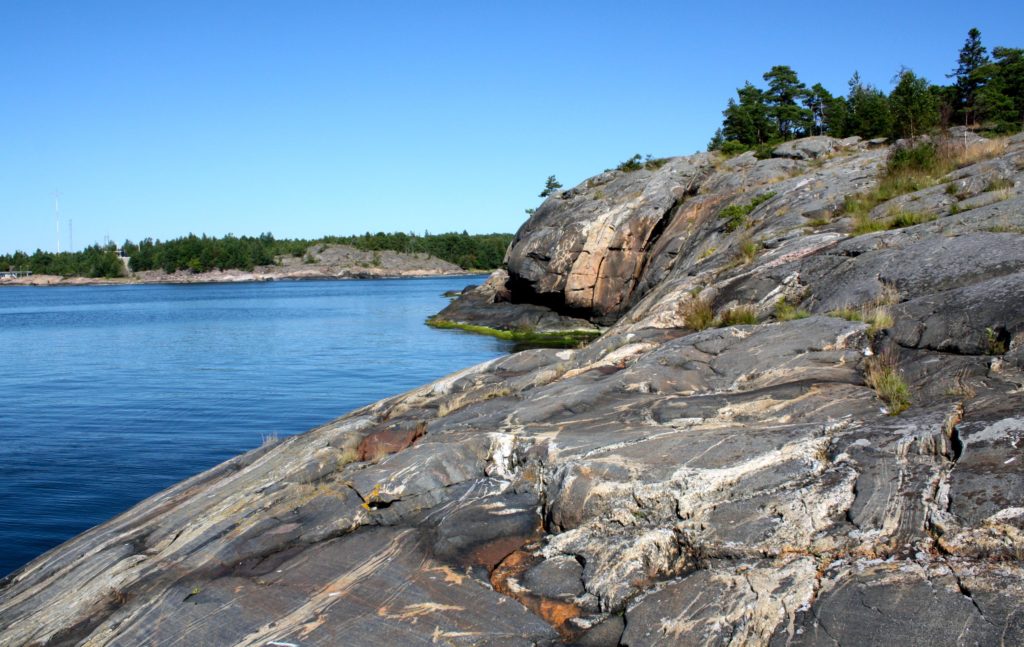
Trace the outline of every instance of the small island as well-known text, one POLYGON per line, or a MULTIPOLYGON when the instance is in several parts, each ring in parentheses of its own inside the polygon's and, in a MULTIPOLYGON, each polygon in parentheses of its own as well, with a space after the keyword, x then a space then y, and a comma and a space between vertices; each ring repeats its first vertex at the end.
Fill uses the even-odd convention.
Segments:
POLYGON ((30 285, 34 286, 142 283, 222 283, 256 281, 391 278, 456 275, 487 272, 499 266, 512 238, 511 234, 472 235, 465 233, 423 234, 380 233, 345 237, 329 236, 314 241, 298 239, 276 239, 271 235, 214 237, 190 235, 169 241, 147 239, 137 244, 127 240, 121 245, 92 245, 81 251, 55 254, 38 250, 30 256, 20 251, 0 257, 0 285, 30 285))

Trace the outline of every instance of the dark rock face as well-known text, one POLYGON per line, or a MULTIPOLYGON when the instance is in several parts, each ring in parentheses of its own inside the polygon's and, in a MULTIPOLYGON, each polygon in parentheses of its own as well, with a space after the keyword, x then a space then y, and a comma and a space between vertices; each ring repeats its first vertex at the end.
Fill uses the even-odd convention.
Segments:
POLYGON ((955 195, 934 187, 893 199, 936 218, 911 226, 851 238, 843 201, 873 184, 887 149, 854 140, 795 142, 774 159, 674 158, 656 170, 607 173, 548 200, 521 231, 509 254, 509 271, 457 299, 444 316, 482 325, 560 329, 610 323, 602 336, 581 349, 533 349, 488 362, 355 412, 301 436, 246 454, 171 488, 36 560, 0 584, 0 645, 273 644, 629 645, 1007 645, 1024 643, 1024 254, 1024 136, 1017 136, 992 157, 961 168, 942 181, 964 189, 955 195), (880 365, 905 384, 911 406, 897 416, 873 388, 880 365), (757 321, 697 330, 699 305, 720 318, 739 305, 757 321), (733 229, 721 214, 730 204, 750 207, 733 229), (1005 179, 998 192, 986 191, 993 173, 1005 179))
POLYGON ((481 326, 508 331, 528 330, 542 332, 558 332, 582 330, 596 330, 595 324, 584 318, 563 314, 546 305, 529 303, 511 303, 511 292, 508 288, 508 272, 499 269, 483 284, 474 288, 468 288, 435 317, 442 321, 481 326))

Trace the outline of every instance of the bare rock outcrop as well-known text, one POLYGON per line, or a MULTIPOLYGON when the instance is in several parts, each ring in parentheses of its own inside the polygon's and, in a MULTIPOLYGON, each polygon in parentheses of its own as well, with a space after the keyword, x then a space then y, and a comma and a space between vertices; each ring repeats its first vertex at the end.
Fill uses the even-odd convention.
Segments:
POLYGON ((658 168, 633 171, 607 171, 571 189, 556 193, 546 200, 517 234, 506 258, 510 288, 516 300, 550 306, 559 311, 600 317, 619 314, 628 308, 650 256, 650 252, 678 204, 699 185, 702 178, 713 169, 713 155, 702 155, 665 159, 658 168))
POLYGON ((657 169, 608 173, 548 200, 522 229, 508 255, 508 271, 459 299, 480 323, 522 317, 524 324, 561 326, 565 315, 610 327, 584 348, 528 350, 499 358, 357 411, 320 428, 251 452, 182 483, 38 558, 0 584, 0 644, 473 645, 1018 645, 1024 638, 1024 271, 1024 136, 997 143, 976 141, 985 151, 929 188, 889 200, 892 211, 920 202, 924 215, 898 228, 884 202, 865 216, 886 226, 857 237, 843 204, 876 184, 888 150, 851 140, 810 158, 673 158, 657 169))

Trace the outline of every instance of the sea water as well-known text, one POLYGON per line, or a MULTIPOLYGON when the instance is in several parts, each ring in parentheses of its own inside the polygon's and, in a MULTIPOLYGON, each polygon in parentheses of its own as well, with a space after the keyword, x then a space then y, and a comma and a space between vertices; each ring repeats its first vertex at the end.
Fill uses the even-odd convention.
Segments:
POLYGON ((300 433, 352 410, 510 351, 509 344, 492 338, 426 327, 424 320, 445 306, 444 292, 482 281, 481 276, 440 278, 219 284, 22 287, 0 288, 0 578, 49 549, 176 482, 259 445, 266 439, 300 433))

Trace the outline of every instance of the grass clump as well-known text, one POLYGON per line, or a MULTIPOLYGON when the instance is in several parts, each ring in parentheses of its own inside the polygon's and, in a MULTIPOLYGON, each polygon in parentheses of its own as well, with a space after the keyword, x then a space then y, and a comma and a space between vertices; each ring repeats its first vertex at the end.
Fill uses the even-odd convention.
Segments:
POLYGON ((548 332, 542 332, 527 328, 516 330, 503 330, 479 325, 469 324, 431 317, 426 322, 429 326, 440 329, 456 329, 477 334, 482 334, 517 343, 521 348, 536 347, 571 348, 582 346, 601 335, 601 331, 584 329, 548 332))
POLYGON ((749 203, 741 205, 731 205, 720 212, 719 217, 725 219, 725 227, 726 231, 734 231, 744 224, 748 215, 758 206, 775 196, 777 193, 769 191, 753 198, 749 203))
POLYGON ((898 415, 910 406, 910 391, 898 368, 898 360, 893 352, 885 352, 870 358, 866 361, 865 377, 866 382, 887 405, 889 415, 898 415))
POLYGON ((982 142, 978 142, 966 147, 960 143, 952 140, 945 140, 939 148, 939 152, 945 163, 954 168, 962 168, 983 160, 990 159, 1006 151, 1008 137, 995 138, 982 142))
POLYGON ((868 213, 858 213, 854 215, 854 225, 851 233, 856 236, 879 231, 884 231, 888 229, 886 221, 872 220, 868 213))
POLYGON ((1024 234, 1024 227, 1017 226, 1003 223, 991 226, 985 230, 992 233, 1009 233, 1024 234))
POLYGON ((714 322, 714 313, 709 299, 694 295, 690 299, 683 303, 681 309, 681 314, 684 320, 685 325, 696 331, 700 331, 712 326, 714 322))
POLYGON ((762 243, 747 237, 739 241, 737 261, 741 264, 749 264, 754 260, 762 248, 762 243))
POLYGON ((798 308, 796 305, 792 304, 785 298, 780 298, 775 304, 774 314, 777 320, 782 321, 788 321, 810 317, 810 313, 806 310, 798 308))
POLYGON ((828 314, 831 316, 841 318, 849 321, 862 322, 863 318, 861 311, 858 309, 852 308, 848 306, 843 306, 843 307, 832 311, 828 314))
MULTIPOLYGON (((966 148, 955 140, 947 140, 921 142, 913 146, 896 147, 889 154, 885 171, 876 187, 864 193, 849 197, 844 203, 844 212, 853 218, 853 235, 859 235, 871 232, 904 227, 934 219, 934 216, 903 214, 898 213, 882 221, 871 221, 870 212, 878 205, 899 196, 936 185, 951 171, 1000 154, 1006 147, 1005 139, 974 144, 966 148)), ((954 181, 946 185, 945 191, 951 195, 958 195, 959 188, 954 181)))
POLYGON ((855 322, 861 322, 869 324, 869 334, 873 335, 880 331, 891 327, 894 322, 892 317, 887 308, 883 306, 874 306, 870 305, 857 309, 851 308, 847 306, 828 313, 832 316, 855 322))
POLYGON ((892 316, 886 307, 882 306, 875 307, 864 310, 864 319, 869 325, 869 334, 874 335, 881 331, 892 327, 894 321, 892 316))
POLYGON ((1010 180, 1005 178, 996 178, 988 182, 988 183, 982 192, 990 192, 1007 190, 1013 187, 1014 183, 1010 180))
POLYGON ((862 212, 855 215, 854 220, 853 235, 859 235, 869 233, 903 228, 935 220, 938 216, 934 214, 919 213, 913 212, 898 211, 893 213, 888 218, 877 220, 871 219, 869 213, 862 212))
POLYGON ((1007 349, 1006 343, 1001 339, 999 334, 992 328, 986 328, 985 333, 985 345, 987 354, 992 355, 1002 355, 1006 353, 1007 349))
POLYGON ((758 323, 758 319, 756 309, 751 305, 741 305, 727 309, 720 314, 716 322, 716 327, 725 327, 737 325, 753 325, 758 323))
POLYGON ((936 219, 936 215, 911 212, 906 212, 900 211, 889 217, 885 222, 887 229, 896 229, 924 223, 936 219))

